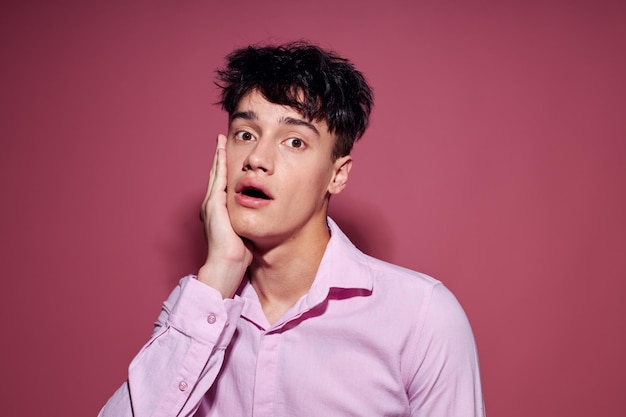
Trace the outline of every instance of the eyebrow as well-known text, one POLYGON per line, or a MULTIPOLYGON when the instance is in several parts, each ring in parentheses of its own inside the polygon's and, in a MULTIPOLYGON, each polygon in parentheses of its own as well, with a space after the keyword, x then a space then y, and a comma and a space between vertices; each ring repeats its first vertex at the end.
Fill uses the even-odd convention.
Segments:
POLYGON ((258 116, 255 112, 251 111, 239 111, 241 112, 236 112, 232 114, 229 118, 229 122, 232 122, 237 119, 252 120, 258 120, 258 116))
MULTIPOLYGON (((282 117, 279 121, 279 123, 294 126, 302 126, 307 128, 317 135, 320 136, 319 130, 311 123, 305 120, 289 117, 282 117)), ((258 114, 253 111, 240 111, 232 114, 229 118, 229 122, 231 123, 235 120, 239 119, 248 120, 253 120, 258 121, 259 119, 258 114)))
POLYGON ((279 122, 282 123, 289 125, 298 126, 302 126, 307 128, 314 132, 315 134, 319 136, 320 134, 317 128, 311 123, 301 119, 299 119, 288 117, 282 117, 279 122))

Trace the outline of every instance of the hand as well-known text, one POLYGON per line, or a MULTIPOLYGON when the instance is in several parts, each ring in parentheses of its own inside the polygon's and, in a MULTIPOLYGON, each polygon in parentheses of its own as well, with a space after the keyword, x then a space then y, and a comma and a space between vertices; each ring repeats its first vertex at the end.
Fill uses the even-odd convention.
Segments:
POLYGON ((225 147, 227 138, 220 134, 217 141, 217 148, 209 178, 206 196, 203 202, 201 214, 205 229, 205 234, 208 246, 208 255, 205 263, 198 272, 198 280, 207 284, 218 290, 224 298, 231 298, 239 286, 247 268, 252 260, 252 253, 240 236, 236 234, 232 227, 227 208, 227 201, 226 188, 227 184, 226 153, 225 147))

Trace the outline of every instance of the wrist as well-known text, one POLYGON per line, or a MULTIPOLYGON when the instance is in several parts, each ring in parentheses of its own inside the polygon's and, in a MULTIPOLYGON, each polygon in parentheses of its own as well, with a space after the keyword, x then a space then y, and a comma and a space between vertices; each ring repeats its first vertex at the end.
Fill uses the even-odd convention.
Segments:
POLYGON ((214 264, 207 261, 199 270, 197 276, 198 281, 210 286, 218 291, 222 294, 222 298, 232 298, 237 290, 245 274, 246 267, 230 265, 225 265, 224 263, 214 264))

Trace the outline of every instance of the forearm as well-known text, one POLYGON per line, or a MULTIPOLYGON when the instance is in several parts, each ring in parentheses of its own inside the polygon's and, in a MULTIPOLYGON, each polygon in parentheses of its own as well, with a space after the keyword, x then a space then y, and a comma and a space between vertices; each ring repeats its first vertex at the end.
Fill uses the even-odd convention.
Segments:
POLYGON ((241 300, 223 300, 218 292, 192 278, 185 278, 165 303, 153 336, 133 360, 129 368, 128 380, 110 399, 100 413, 101 417, 191 416, 198 406, 205 392, 210 388, 219 372, 223 361, 224 351, 231 340, 242 305, 241 300))

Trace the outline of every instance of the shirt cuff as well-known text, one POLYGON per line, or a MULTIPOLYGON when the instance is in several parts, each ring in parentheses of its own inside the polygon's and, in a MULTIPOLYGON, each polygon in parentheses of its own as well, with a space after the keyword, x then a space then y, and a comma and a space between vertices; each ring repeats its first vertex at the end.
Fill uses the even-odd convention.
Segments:
POLYGON ((173 307, 169 319, 169 323, 173 328, 202 343, 224 347, 228 345, 236 328, 236 324, 241 314, 244 302, 242 298, 224 300, 219 292, 213 288, 198 281, 194 275, 183 281, 179 298, 173 307))

